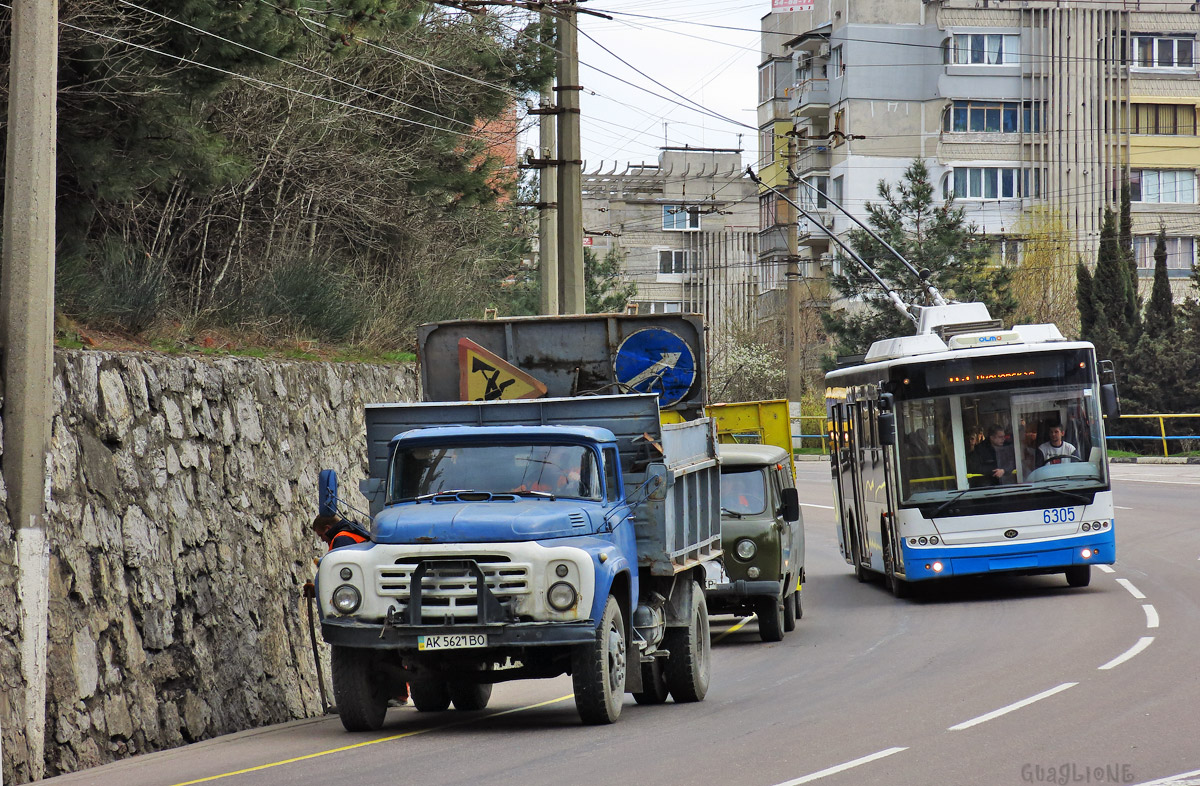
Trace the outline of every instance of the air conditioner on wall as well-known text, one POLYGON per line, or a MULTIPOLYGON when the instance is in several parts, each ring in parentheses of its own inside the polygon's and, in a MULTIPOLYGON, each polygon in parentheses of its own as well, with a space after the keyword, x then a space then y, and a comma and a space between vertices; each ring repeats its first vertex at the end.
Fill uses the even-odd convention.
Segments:
POLYGON ((821 43, 818 48, 816 56, 820 58, 828 58, 830 54, 830 47, 829 43, 821 43))
POLYGON ((834 254, 826 252, 820 255, 818 260, 819 264, 822 269, 828 269, 832 267, 835 258, 834 254))

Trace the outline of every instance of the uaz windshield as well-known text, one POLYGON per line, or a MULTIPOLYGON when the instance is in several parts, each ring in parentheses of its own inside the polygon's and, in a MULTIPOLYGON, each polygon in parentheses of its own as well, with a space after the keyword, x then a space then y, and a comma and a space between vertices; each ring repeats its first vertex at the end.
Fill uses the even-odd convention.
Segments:
POLYGON ((450 445, 399 447, 392 460, 388 497, 392 501, 404 501, 435 493, 465 490, 494 493, 542 493, 556 496, 600 500, 602 491, 593 451, 581 445, 513 444, 509 445, 450 445))

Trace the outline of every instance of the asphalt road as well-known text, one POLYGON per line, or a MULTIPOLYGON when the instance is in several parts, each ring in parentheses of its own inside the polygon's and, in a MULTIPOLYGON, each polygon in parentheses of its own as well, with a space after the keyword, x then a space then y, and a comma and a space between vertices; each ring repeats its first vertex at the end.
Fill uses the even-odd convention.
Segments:
POLYGON ((49 780, 55 786, 179 786, 198 782, 263 786, 414 783, 423 785, 724 784, 735 786, 964 784, 1083 783, 1200 783, 1200 466, 1113 465, 1118 517, 1118 562, 1112 572, 1095 572, 1089 589, 1069 589, 1061 575, 948 582, 914 600, 895 600, 880 584, 858 584, 836 550, 827 462, 802 462, 797 469, 808 547, 803 620, 780 644, 761 644, 753 619, 716 618, 712 688, 702 704, 640 707, 628 696, 621 719, 611 727, 581 727, 575 713, 569 678, 497 685, 488 711, 422 715, 409 708, 392 710, 381 733, 347 735, 334 717, 260 729, 49 780))

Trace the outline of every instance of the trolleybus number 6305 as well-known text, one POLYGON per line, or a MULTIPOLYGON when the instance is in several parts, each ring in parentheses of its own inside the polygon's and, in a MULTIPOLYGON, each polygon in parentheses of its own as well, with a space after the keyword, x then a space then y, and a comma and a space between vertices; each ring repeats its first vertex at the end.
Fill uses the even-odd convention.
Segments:
POLYGON ((1044 523, 1066 523, 1076 521, 1076 513, 1074 508, 1058 508, 1056 509, 1047 509, 1043 511, 1044 523))

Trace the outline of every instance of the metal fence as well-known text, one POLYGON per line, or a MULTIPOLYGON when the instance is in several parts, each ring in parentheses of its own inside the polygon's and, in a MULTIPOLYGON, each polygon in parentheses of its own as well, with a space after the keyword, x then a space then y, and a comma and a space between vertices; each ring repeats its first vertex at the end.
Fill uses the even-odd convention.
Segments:
POLYGON ((1162 445, 1163 456, 1169 456, 1169 450, 1168 445, 1171 440, 1200 442, 1200 436, 1192 435, 1175 436, 1166 434, 1165 420, 1170 419, 1177 419, 1200 418, 1200 414, 1158 414, 1128 415, 1122 414, 1119 419, 1144 419, 1157 420, 1160 434, 1154 435, 1108 435, 1105 439, 1109 442, 1126 440, 1161 441, 1162 445))
POLYGON ((827 445, 828 435, 824 431, 827 415, 802 415, 792 417, 793 429, 793 442, 795 448, 812 447, 812 445, 806 445, 804 440, 819 440, 822 452, 827 452, 827 445), (799 424, 799 434, 796 428, 799 424))

